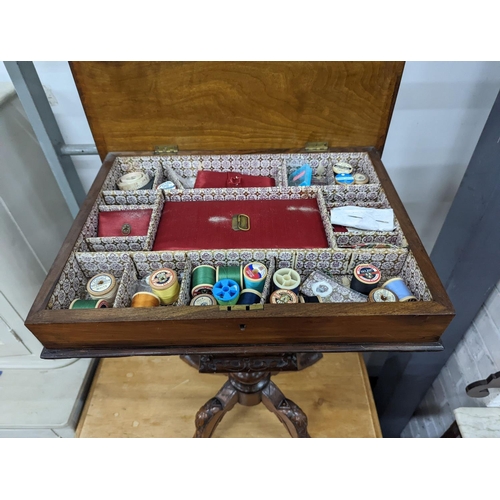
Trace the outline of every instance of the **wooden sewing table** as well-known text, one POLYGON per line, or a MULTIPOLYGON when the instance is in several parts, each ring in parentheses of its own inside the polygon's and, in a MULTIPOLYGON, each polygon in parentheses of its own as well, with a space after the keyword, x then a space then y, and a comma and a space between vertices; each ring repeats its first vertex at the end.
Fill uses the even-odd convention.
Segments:
MULTIPOLYGON (((178 356, 202 373, 224 373, 229 375, 219 392, 200 409, 196 417, 196 437, 210 437, 220 420, 236 404, 255 405, 261 402, 281 420, 293 437, 308 437, 307 418, 298 405, 286 397, 270 378, 273 373, 305 370, 321 360, 322 353, 345 352, 440 350, 439 337, 453 317, 453 308, 380 159, 403 68, 403 63, 380 62, 204 63, 104 63, 78 62, 71 65, 95 141, 104 163, 29 313, 26 324, 45 347, 41 357, 49 359, 85 357, 178 356), (380 199, 387 199, 404 233, 405 243, 394 255, 412 260, 405 272, 420 285, 423 301, 388 304, 358 303, 302 304, 287 306, 265 304, 258 310, 221 310, 217 307, 163 307, 140 310, 124 306, 106 310, 67 310, 69 297, 76 295, 83 282, 75 285, 75 275, 82 276, 79 268, 88 252, 89 225, 110 173, 118 160, 126 163, 128 157, 145 157, 149 163, 176 153, 181 159, 203 154, 263 155, 278 152, 317 154, 310 151, 361 156, 375 169, 380 199), (304 149, 305 143, 321 140, 318 150, 304 149), (176 148, 156 146, 176 143, 176 148)), ((328 260, 343 259, 345 266, 362 255, 328 249, 328 260)), ((132 252, 115 252, 117 259, 136 259, 132 252)), ((345 195, 343 189, 332 186, 331 193, 345 195)))

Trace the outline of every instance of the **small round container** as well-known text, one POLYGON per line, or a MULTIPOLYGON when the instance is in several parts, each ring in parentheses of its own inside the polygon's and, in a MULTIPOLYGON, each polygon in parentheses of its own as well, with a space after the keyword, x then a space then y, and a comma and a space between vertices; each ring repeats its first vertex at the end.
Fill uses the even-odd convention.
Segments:
POLYGON ((175 302, 178 298, 180 288, 176 273, 173 269, 167 268, 162 268, 157 270, 150 275, 150 285, 153 293, 158 296, 163 305, 169 305, 175 302))
POLYGON ((333 166, 333 170, 335 174, 351 174, 353 170, 353 166, 350 164, 346 162, 338 162, 333 166))
POLYGON ((271 295, 269 300, 271 304, 294 304, 298 303, 298 297, 293 291, 289 290, 285 290, 275 290, 271 295))
POLYGON ((139 171, 132 171, 120 177, 117 184, 119 190, 130 191, 134 190, 151 189, 154 179, 150 179, 149 175, 145 172, 139 171))
POLYGON ((367 184, 369 181, 369 179, 367 175, 363 173, 356 173, 354 175, 353 174, 354 184, 359 185, 367 184))
POLYGON ((191 300, 190 305, 193 306, 209 306, 216 305, 217 303, 215 299, 212 295, 204 294, 195 297, 191 300))
POLYGON ((112 303, 115 299, 118 287, 117 281, 115 277, 108 273, 99 273, 91 278, 88 282, 86 288, 92 299, 96 300, 103 299, 112 303))
POLYGON ((157 189, 160 190, 160 189, 165 190, 169 190, 174 189, 176 188, 175 184, 171 181, 166 181, 158 185, 157 189))
POLYGON ((343 185, 350 185, 354 183, 354 179, 353 175, 349 174, 344 174, 340 173, 342 174, 338 174, 335 176, 335 180, 336 184, 343 185))
POLYGON ((357 172, 359 173, 353 175, 354 180, 354 184, 368 184, 368 182, 369 180, 367 175, 360 172, 357 172))
POLYGON ((387 302, 387 303, 392 302, 397 302, 398 298, 392 291, 380 287, 372 290, 369 294, 369 302, 378 302, 382 303, 387 302))

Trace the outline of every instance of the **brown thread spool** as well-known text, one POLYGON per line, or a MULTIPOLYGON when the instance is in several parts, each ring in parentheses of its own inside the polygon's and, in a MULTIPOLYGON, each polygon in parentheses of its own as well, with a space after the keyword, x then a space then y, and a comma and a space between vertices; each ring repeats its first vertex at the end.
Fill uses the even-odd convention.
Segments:
POLYGON ((156 307, 160 306, 160 299, 155 295, 149 292, 142 291, 144 292, 138 292, 132 296, 131 307, 138 308, 145 308, 156 307))
POLYGON ((291 290, 280 289, 273 292, 270 297, 270 304, 294 304, 298 303, 298 298, 296 294, 291 290))
POLYGON ((391 290, 379 287, 372 290, 369 294, 369 302, 376 302, 381 303, 385 302, 387 303, 392 302, 396 302, 399 300, 395 293, 394 294, 391 290))

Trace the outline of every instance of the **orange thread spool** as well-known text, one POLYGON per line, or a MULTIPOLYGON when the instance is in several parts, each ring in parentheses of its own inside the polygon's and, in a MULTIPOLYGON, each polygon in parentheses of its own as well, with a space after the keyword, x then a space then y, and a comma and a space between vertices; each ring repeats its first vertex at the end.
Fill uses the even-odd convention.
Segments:
POLYGON ((138 308, 145 308, 156 307, 160 306, 160 299, 155 295, 149 292, 142 291, 144 292, 138 292, 134 294, 132 298, 131 307, 138 308))

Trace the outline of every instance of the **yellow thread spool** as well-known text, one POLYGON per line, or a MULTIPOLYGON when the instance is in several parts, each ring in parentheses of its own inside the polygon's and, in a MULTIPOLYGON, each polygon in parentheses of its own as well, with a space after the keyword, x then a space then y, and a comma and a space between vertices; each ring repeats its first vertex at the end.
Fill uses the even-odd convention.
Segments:
POLYGON ((178 299, 180 288, 176 273, 173 269, 167 268, 161 268, 151 274, 150 279, 150 284, 152 291, 160 300, 162 305, 169 305, 174 303, 178 299))

